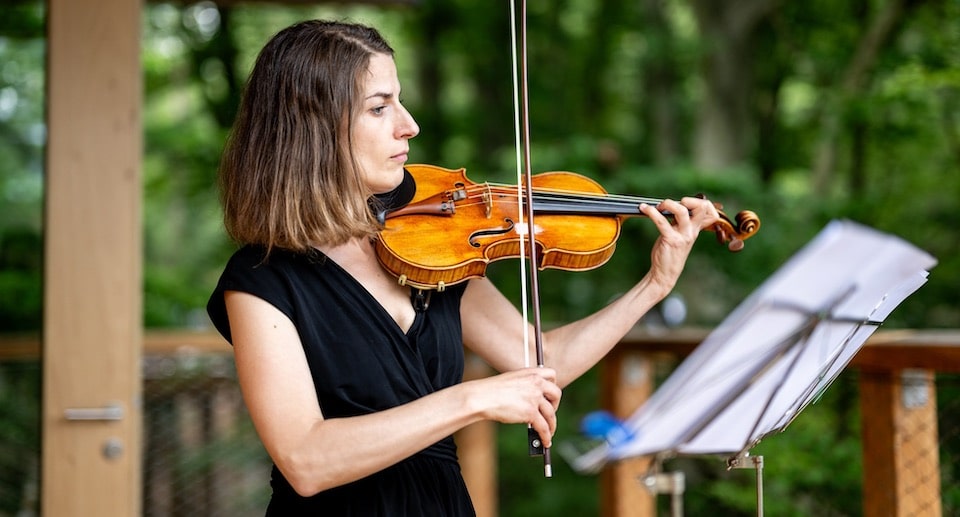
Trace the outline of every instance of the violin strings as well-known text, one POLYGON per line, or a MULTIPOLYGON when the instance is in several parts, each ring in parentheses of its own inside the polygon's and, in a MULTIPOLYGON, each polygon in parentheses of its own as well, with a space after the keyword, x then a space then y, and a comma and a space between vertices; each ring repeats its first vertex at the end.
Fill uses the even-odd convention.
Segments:
MULTIPOLYGON (((576 206, 585 207, 597 207, 599 211, 618 209, 625 213, 640 212, 637 208, 640 204, 658 205, 663 199, 634 196, 620 195, 610 195, 599 193, 587 193, 547 188, 534 188, 533 192, 535 208, 540 201, 543 210, 549 205, 552 209, 561 211, 566 208, 583 213, 588 213, 586 209, 574 210, 576 206)), ((495 193, 498 199, 516 200, 525 198, 522 194, 516 194, 505 188, 489 188, 489 186, 478 185, 464 189, 468 199, 478 204, 484 204, 488 202, 488 193, 495 193)), ((470 206, 474 203, 468 203, 461 206, 470 206)))
MULTIPOLYGON (((644 203, 656 205, 664 200, 661 198, 656 198, 616 194, 585 192, 546 187, 534 187, 533 191, 535 196, 540 195, 546 196, 553 195, 561 195, 568 196, 572 199, 587 200, 595 200, 614 201, 626 203, 644 203)), ((477 195, 476 192, 492 192, 503 193, 513 189, 511 185, 488 182, 486 183, 473 185, 464 189, 469 195, 477 195)), ((523 197, 522 192, 515 195, 519 197, 523 197)), ((513 195, 511 194, 501 194, 504 195, 513 195)))

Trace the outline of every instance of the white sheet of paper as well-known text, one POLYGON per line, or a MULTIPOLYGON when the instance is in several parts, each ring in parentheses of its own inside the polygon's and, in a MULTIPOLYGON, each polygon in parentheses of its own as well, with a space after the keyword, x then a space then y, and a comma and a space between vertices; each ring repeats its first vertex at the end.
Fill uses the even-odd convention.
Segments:
POLYGON ((731 454, 748 450, 761 438, 783 429, 834 380, 877 327, 865 322, 882 322, 894 308, 926 282, 928 270, 937 263, 932 256, 901 239, 849 221, 833 221, 726 318, 669 377, 643 406, 623 424, 634 434, 632 439, 613 448, 604 444, 575 459, 574 469, 593 472, 609 461, 650 454, 731 454))

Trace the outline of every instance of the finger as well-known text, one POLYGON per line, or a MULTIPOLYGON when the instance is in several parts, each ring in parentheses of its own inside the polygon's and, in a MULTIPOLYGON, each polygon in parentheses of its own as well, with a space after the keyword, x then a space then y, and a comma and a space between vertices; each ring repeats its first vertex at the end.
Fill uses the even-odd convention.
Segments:
POLYGON ((560 400, 562 396, 562 389, 556 383, 556 372, 554 369, 543 367, 530 368, 540 379, 538 386, 540 393, 540 397, 547 400, 555 409, 559 407, 560 400))
POLYGON ((544 392, 544 397, 553 407, 555 411, 559 408, 560 401, 562 397, 562 390, 555 384, 551 384, 545 387, 544 392))
POLYGON ((552 433, 545 428, 539 428, 534 425, 534 429, 537 433, 543 445, 543 447, 548 448, 552 447, 552 433))
POLYGON ((548 424, 552 435, 555 431, 557 426, 557 416, 556 407, 548 400, 543 398, 539 410, 544 417, 548 424))
POLYGON ((557 426, 557 417, 554 408, 545 398, 541 403, 539 408, 540 416, 537 421, 543 425, 541 426, 534 425, 534 429, 536 429, 545 447, 550 447, 552 443, 552 438, 555 433, 557 426))
POLYGON ((693 217, 694 221, 699 223, 701 228, 716 222, 719 218, 719 214, 715 204, 708 200, 703 198, 685 197, 680 201, 688 210, 693 217))
POLYGON ((546 367, 536 367, 535 370, 539 376, 551 383, 556 383, 557 375, 556 370, 546 367))
MULTIPOLYGON (((671 230, 671 224, 667 218, 662 214, 659 207, 644 203, 639 206, 639 210, 653 222, 661 234, 671 230)), ((662 202, 660 206, 664 205, 662 202)))
POLYGON ((664 199, 660 204, 659 208, 672 214, 676 222, 681 223, 688 221, 690 217, 689 208, 680 202, 670 199, 664 199))

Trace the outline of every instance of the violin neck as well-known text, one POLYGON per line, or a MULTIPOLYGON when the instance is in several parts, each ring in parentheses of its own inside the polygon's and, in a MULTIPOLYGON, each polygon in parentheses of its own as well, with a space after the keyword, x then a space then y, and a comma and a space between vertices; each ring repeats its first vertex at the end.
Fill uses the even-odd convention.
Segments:
POLYGON ((658 205, 663 199, 616 195, 596 195, 534 190, 533 195, 534 212, 545 214, 572 214, 624 216, 637 216, 642 215, 638 208, 642 204, 658 205))

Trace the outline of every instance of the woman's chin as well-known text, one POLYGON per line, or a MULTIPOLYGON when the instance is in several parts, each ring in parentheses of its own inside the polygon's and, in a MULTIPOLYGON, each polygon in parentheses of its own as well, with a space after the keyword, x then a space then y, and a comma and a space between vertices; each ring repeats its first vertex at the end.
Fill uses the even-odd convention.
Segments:
POLYGON ((382 194, 387 193, 395 189, 401 185, 404 179, 404 170, 401 166, 396 173, 390 176, 388 181, 385 177, 376 183, 370 185, 373 192, 377 194, 382 194))

